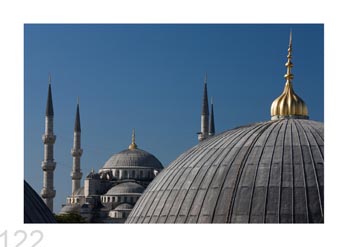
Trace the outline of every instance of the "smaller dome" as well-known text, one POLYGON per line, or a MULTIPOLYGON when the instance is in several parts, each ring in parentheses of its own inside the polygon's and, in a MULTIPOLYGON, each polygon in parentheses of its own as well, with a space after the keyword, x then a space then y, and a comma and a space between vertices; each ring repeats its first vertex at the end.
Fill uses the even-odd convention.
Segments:
POLYGON ((109 190, 107 192, 105 195, 112 195, 129 194, 142 194, 145 189, 143 186, 137 183, 133 182, 125 182, 116 185, 109 190))
POLYGON ((113 209, 113 211, 131 211, 133 207, 134 206, 128 203, 123 203, 121 204, 120 204, 113 209))
POLYGON ((80 210, 80 204, 68 204, 63 207, 62 208, 59 214, 64 214, 75 213, 79 214, 80 210))

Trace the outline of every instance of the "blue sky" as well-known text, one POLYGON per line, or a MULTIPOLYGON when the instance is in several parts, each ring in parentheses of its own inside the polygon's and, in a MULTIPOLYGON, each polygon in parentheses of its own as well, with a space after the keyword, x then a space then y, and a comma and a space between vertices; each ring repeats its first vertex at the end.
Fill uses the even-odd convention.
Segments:
POLYGON ((140 148, 152 153, 166 166, 179 155, 189 148, 197 144, 196 132, 200 131, 200 116, 204 74, 208 73, 208 94, 214 98, 216 133, 242 125, 269 120, 271 102, 282 93, 285 81, 283 77, 286 71, 285 66, 290 30, 293 29, 293 83, 296 93, 307 103, 310 119, 324 122, 324 25, 283 24, 231 25, 200 24, 196 25, 59 25, 25 25, 24 30, 24 177, 38 193, 42 188, 41 162, 43 158, 43 145, 41 139, 43 133, 48 82, 48 73, 52 74, 52 90, 55 115, 55 133, 57 137, 55 147, 55 158, 57 165, 55 172, 55 212, 60 211, 60 206, 71 191, 70 173, 72 164, 71 154, 76 103, 79 95, 82 133, 82 170, 85 177, 92 168, 99 170, 111 155, 127 148, 130 143, 132 127, 136 129, 136 142, 140 148))

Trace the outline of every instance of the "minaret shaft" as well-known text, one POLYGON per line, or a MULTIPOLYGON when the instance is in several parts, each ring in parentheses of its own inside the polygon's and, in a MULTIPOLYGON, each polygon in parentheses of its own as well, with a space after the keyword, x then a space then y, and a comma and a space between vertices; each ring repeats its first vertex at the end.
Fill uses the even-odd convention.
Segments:
POLYGON ((209 136, 211 136, 215 135, 215 128, 214 115, 214 111, 213 102, 211 102, 211 109, 210 113, 209 126, 209 136))
POLYGON ((82 175, 80 167, 80 158, 82 155, 83 151, 81 148, 81 135, 80 118, 79 109, 79 105, 78 103, 77 107, 75 123, 74 130, 73 147, 71 150, 71 154, 73 157, 73 162, 71 175, 72 181, 72 196, 74 192, 80 188, 80 181, 82 177, 82 175))
POLYGON ((45 121, 45 132, 42 137, 42 140, 44 144, 44 159, 41 166, 43 171, 43 187, 41 191, 41 195, 45 203, 53 213, 53 199, 56 194, 54 187, 54 171, 56 166, 56 162, 54 160, 54 145, 56 138, 54 134, 54 119, 52 99, 51 90, 51 84, 49 84, 48 98, 47 103, 45 121))

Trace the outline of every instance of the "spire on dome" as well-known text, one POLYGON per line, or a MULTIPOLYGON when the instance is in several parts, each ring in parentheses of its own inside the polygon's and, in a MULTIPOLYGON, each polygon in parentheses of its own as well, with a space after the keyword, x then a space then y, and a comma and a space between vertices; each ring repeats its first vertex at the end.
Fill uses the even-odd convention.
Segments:
POLYGON ((76 113, 75 123, 74 130, 76 132, 81 132, 80 119, 79 104, 79 96, 78 99, 76 113))
POLYGON ((130 150, 137 149, 137 146, 135 142, 135 129, 133 129, 132 134, 132 142, 129 146, 129 148, 130 150))
POLYGON ((287 71, 284 77, 286 80, 285 87, 283 92, 278 98, 274 100, 271 106, 271 120, 276 120, 284 118, 301 118, 308 119, 308 110, 306 105, 302 99, 294 92, 292 83, 292 79, 294 79, 294 75, 292 74, 292 70, 293 64, 291 60, 292 58, 292 32, 290 32, 288 52, 287 59, 285 66, 287 67, 287 71))
POLYGON ((285 77, 287 81, 285 82, 290 83, 291 83, 294 76, 292 73, 293 63, 291 62, 292 54, 292 31, 290 31, 290 35, 289 44, 288 50, 287 61, 285 65, 287 68, 287 72, 284 77, 285 77))
POLYGON ((51 84, 51 74, 49 74, 49 76, 48 83, 49 81, 48 93, 46 109, 46 116, 54 116, 53 104, 52 101, 51 84))

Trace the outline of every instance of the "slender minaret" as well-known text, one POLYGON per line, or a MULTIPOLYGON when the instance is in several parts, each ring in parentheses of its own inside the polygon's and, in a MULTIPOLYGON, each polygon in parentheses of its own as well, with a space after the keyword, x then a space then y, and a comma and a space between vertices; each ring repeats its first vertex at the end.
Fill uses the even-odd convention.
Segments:
POLYGON ((213 100, 213 98, 211 98, 211 108, 209 122, 209 136, 214 136, 215 134, 215 130, 214 115, 213 100))
POLYGON ((73 157, 73 163, 71 175, 72 179, 72 196, 74 192, 80 188, 80 181, 82 177, 82 174, 80 168, 80 158, 82 155, 83 151, 81 148, 81 129, 80 122, 79 103, 79 97, 77 105, 75 123, 74 128, 74 132, 73 147, 71 150, 71 154, 73 157))
POLYGON ((202 105, 201 120, 201 132, 198 133, 198 140, 201 141, 207 138, 208 136, 209 112, 208 105, 207 86, 207 73, 205 74, 204 85, 204 89, 202 105))
POLYGON ((43 179, 43 187, 41 193, 41 195, 45 203, 53 213, 53 199, 57 193, 54 189, 54 171, 56 166, 56 162, 54 160, 54 145, 56 138, 53 131, 53 125, 54 113, 52 100, 51 85, 51 77, 49 74, 49 83, 47 103, 46 107, 45 126, 45 132, 42 137, 42 140, 44 144, 44 160, 42 161, 43 179))

